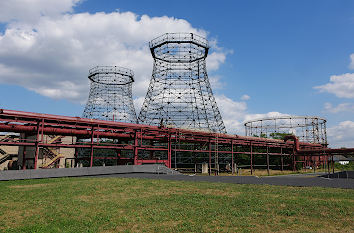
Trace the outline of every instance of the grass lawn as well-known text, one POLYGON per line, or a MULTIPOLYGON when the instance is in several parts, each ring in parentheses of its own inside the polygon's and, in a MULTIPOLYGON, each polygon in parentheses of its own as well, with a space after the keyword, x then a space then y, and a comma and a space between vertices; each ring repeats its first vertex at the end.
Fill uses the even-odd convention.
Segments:
POLYGON ((0 232, 132 232, 283 232, 354 232, 354 190, 312 187, 292 187, 257 185, 242 185, 217 183, 169 181, 163 180, 106 178, 62 178, 54 179, 31 180, 0 182, 0 232))

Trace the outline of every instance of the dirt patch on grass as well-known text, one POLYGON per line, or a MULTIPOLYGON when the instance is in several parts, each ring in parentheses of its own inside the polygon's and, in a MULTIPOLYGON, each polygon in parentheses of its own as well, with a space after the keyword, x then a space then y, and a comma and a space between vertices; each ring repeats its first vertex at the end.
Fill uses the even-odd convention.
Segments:
POLYGON ((53 186, 56 184, 50 183, 40 183, 42 184, 38 184, 22 185, 13 185, 9 186, 9 188, 20 189, 26 189, 37 188, 44 187, 53 186))
POLYGON ((7 228, 13 228, 21 226, 24 222, 26 218, 27 219, 31 218, 36 215, 40 215, 41 214, 41 210, 40 208, 30 209, 26 209, 26 211, 21 210, 17 210, 11 209, 10 208, 1 216, 0 217, 0 221, 4 224, 0 224, 4 226, 5 227, 1 227, 0 225, 0 230, 3 230, 7 228))
POLYGON ((242 192, 238 192, 228 189, 210 189, 194 188, 191 188, 187 189, 181 189, 175 190, 177 194, 178 193, 184 193, 195 194, 199 194, 215 196, 232 197, 236 197, 242 194, 240 193, 242 192))

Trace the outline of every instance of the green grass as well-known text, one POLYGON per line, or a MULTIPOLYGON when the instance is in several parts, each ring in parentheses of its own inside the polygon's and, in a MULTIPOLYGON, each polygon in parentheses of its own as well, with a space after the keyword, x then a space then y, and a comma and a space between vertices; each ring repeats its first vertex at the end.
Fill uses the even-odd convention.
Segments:
POLYGON ((0 232, 132 232, 286 232, 354 232, 354 190, 312 187, 308 188, 259 185, 242 185, 200 182, 201 183, 160 180, 107 178, 62 178, 52 179, 0 182, 0 232))

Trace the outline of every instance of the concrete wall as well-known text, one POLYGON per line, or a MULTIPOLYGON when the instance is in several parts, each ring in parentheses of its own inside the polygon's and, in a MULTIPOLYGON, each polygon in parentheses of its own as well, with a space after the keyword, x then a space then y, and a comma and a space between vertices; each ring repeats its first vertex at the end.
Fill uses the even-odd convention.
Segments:
POLYGON ((0 181, 11 180, 31 179, 50 178, 67 177, 90 176, 104 175, 115 174, 138 173, 168 174, 175 175, 181 174, 178 172, 170 169, 163 165, 155 164, 151 164, 147 165, 123 165, 119 166, 99 167, 91 167, 73 168, 51 169, 24 170, 10 171, 0 171, 0 181))

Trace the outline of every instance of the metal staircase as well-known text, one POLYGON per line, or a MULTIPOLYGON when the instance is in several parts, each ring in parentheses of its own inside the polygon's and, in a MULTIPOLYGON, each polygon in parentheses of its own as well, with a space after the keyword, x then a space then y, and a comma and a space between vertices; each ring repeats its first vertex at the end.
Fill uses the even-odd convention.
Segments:
MULTIPOLYGON (((61 154, 52 149, 47 147, 43 147, 42 152, 51 159, 50 160, 50 161, 46 163, 41 167, 44 168, 49 168, 57 162, 62 158, 64 158, 64 155, 61 154)), ((60 139, 64 136, 59 135, 54 137, 46 143, 50 144, 53 144, 60 143, 60 139)))
POLYGON ((9 140, 10 136, 10 134, 5 135, 3 138, 0 139, 1 142, 5 142, 9 140))
POLYGON ((8 158, 9 160, 11 155, 7 153, 7 152, 0 148, 0 164, 1 164, 8 160, 8 158))
POLYGON ((59 135, 57 136, 56 136, 49 141, 48 140, 48 144, 59 143, 61 138, 63 138, 63 136, 59 135))

